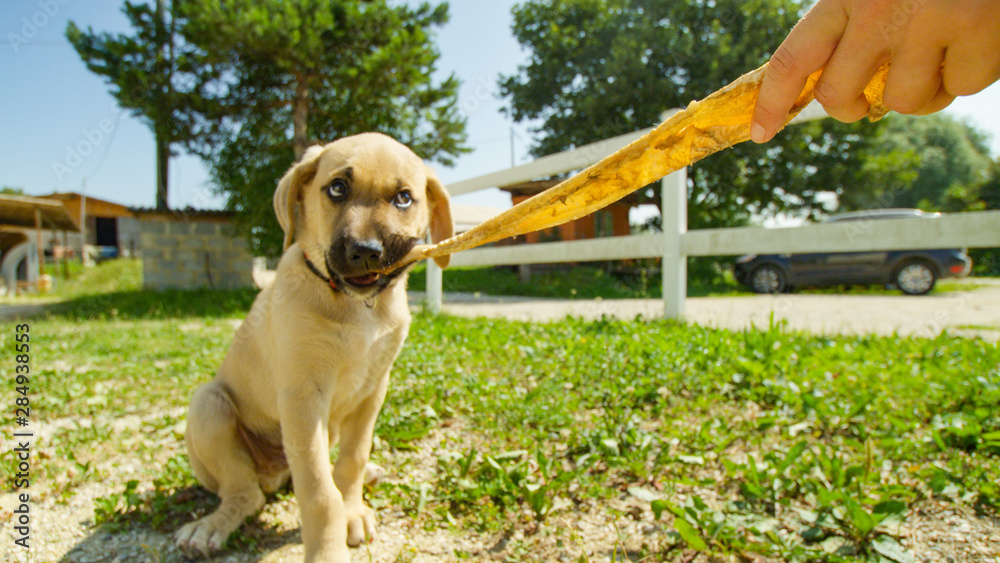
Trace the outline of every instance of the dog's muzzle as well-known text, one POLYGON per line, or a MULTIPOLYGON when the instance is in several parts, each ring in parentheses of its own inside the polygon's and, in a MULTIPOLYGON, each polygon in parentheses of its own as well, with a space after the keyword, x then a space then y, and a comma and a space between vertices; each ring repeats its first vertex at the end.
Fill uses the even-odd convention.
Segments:
POLYGON ((410 264, 400 264, 400 267, 393 269, 393 265, 400 262, 420 240, 415 237, 389 236, 382 239, 357 239, 346 237, 339 237, 329 249, 326 258, 326 265, 332 279, 349 292, 364 297, 380 292, 386 288, 400 275, 409 269, 410 264))
POLYGON ((355 240, 346 243, 345 254, 350 271, 364 271, 369 273, 358 276, 345 276, 344 280, 352 285, 360 287, 368 287, 378 283, 382 276, 374 271, 384 267, 385 248, 380 241, 373 239, 367 240, 355 240))

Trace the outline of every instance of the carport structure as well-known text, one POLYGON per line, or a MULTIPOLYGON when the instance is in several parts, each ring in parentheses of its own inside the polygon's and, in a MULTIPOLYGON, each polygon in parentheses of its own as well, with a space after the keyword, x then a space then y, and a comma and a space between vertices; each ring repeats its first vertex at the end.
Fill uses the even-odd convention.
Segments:
POLYGON ((44 251, 42 239, 42 229, 65 232, 80 232, 80 225, 61 202, 27 196, 0 195, 0 271, 9 291, 16 291, 20 285, 30 285, 37 282, 43 270, 44 260, 44 251))

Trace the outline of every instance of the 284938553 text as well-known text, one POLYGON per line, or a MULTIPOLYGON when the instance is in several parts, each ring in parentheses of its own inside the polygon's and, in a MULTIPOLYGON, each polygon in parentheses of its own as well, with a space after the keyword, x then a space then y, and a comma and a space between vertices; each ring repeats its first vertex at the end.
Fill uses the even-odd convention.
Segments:
POLYGON ((17 427, 13 432, 15 447, 13 451, 17 464, 17 470, 14 476, 14 485, 17 490, 17 506, 14 511, 12 523, 15 537, 14 543, 26 549, 30 546, 31 522, 30 494, 27 490, 30 485, 32 432, 26 429, 30 423, 30 343, 30 326, 26 324, 19 324, 15 326, 14 347, 14 382, 15 387, 14 418, 17 427))

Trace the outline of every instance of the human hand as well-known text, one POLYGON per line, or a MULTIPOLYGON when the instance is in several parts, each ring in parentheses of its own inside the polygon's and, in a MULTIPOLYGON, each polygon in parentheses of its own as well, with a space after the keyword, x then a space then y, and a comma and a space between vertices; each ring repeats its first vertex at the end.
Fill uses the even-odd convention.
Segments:
POLYGON ((815 89, 816 98, 833 118, 846 122, 856 121, 867 115, 868 103, 863 94, 864 88, 882 64, 891 62, 883 98, 884 106, 901 113, 921 115, 936 112, 946 107, 958 96, 975 94, 1000 78, 1000 2, 993 0, 819 0, 783 41, 768 63, 752 119, 751 139, 759 143, 769 141, 784 125, 789 110, 801 92, 809 74, 826 67, 815 89))

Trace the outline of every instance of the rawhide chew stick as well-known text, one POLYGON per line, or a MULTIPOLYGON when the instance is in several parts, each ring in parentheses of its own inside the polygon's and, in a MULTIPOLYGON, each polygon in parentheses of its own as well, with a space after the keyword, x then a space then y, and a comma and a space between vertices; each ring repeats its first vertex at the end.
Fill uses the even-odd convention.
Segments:
MULTIPOLYGON (((702 100, 690 103, 686 109, 675 114, 644 136, 579 173, 463 233, 433 245, 418 245, 399 263, 404 263, 459 252, 502 239, 557 226, 590 214, 665 176, 726 148, 749 139, 751 119, 766 66, 745 75, 702 100)), ((865 95, 869 103, 869 120, 878 120, 889 111, 881 102, 889 67, 888 63, 881 67, 865 89, 865 95)), ((810 76, 804 89, 789 114, 786 124, 814 99, 814 88, 821 74, 821 70, 810 76)))

